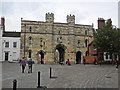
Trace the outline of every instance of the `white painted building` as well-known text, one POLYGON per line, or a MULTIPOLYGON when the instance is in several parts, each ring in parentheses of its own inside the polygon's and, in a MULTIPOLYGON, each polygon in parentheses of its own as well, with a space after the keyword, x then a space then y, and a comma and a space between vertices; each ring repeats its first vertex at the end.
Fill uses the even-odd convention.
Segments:
MULTIPOLYGON (((6 37, 7 36, 3 36, 3 61, 10 61, 11 62, 19 60, 17 59, 20 58, 20 37, 16 37, 12 36, 14 37, 10 36, 6 37)), ((11 33, 15 34, 16 33, 10 32, 11 33)))
POLYGON ((9 31, 11 32, 6 32, 5 30, 5 26, 4 22, 5 24, 4 18, 1 18, 1 22, 0 33, 0 63, 2 61, 6 61, 13 62, 18 60, 19 57, 20 59, 20 32, 13 32, 9 31))
POLYGON ((113 59, 114 60, 118 60, 118 55, 112 54, 107 53, 109 52, 104 52, 104 61, 112 61, 112 57, 113 59))
POLYGON ((104 52, 104 61, 112 61, 112 54, 111 56, 108 52, 104 52))

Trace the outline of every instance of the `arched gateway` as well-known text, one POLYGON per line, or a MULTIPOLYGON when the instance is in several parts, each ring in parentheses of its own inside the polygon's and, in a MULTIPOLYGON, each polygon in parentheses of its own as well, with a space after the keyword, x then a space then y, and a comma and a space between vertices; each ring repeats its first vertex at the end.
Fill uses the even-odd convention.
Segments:
POLYGON ((39 64, 41 61, 41 64, 43 64, 42 59, 44 59, 44 52, 45 51, 42 50, 38 51, 37 55, 38 55, 39 64))
POLYGON ((79 51, 77 51, 76 56, 76 64, 80 64, 81 62, 81 52, 79 51))
POLYGON ((64 61, 65 57, 65 46, 62 44, 58 44, 55 49, 55 62, 60 62, 64 61))

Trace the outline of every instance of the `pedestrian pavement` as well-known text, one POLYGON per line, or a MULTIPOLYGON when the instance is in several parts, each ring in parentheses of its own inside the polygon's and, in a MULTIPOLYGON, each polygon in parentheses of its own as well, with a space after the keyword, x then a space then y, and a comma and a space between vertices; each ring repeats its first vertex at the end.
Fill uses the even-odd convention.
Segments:
MULTIPOLYGON (((33 73, 27 73, 28 71, 28 67, 26 67, 25 72, 26 73, 21 73, 21 65, 20 67, 19 63, 11 63, 5 62, 3 63, 2 64, 2 88, 12 88, 13 86, 13 80, 16 79, 17 81, 17 88, 37 88, 38 84, 38 73, 40 70, 40 84, 41 86, 45 86, 48 88, 118 88, 118 69, 115 68, 115 65, 99 65, 85 64, 87 65, 79 64, 74 64, 70 66, 66 65, 53 64, 51 65, 43 64, 45 65, 38 64, 34 64, 33 67, 33 73), (52 78, 50 78, 50 66, 52 69, 52 78)), ((0 74, 1 76, 1 72, 0 74)))

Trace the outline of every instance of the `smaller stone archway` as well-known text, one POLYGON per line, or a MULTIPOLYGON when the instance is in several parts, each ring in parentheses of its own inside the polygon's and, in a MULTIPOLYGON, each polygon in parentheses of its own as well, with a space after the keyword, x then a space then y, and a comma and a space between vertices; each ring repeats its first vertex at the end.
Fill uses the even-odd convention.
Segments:
POLYGON ((43 64, 42 59, 44 59, 44 51, 42 50, 41 49, 38 53, 41 64, 43 64))
POLYGON ((55 58, 56 60, 54 61, 59 62, 64 62, 65 58, 65 46, 62 44, 58 44, 55 49, 55 58))
POLYGON ((80 64, 81 62, 81 51, 77 51, 76 54, 76 64, 80 64))

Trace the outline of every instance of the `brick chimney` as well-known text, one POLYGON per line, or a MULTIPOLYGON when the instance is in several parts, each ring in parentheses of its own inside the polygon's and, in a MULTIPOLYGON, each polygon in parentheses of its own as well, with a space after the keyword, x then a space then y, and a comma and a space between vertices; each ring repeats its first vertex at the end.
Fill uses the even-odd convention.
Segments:
POLYGON ((102 18, 98 18, 98 29, 102 29, 105 25, 105 20, 102 18))
POLYGON ((5 18, 3 17, 1 17, 1 26, 3 26, 3 31, 5 31, 5 18))

